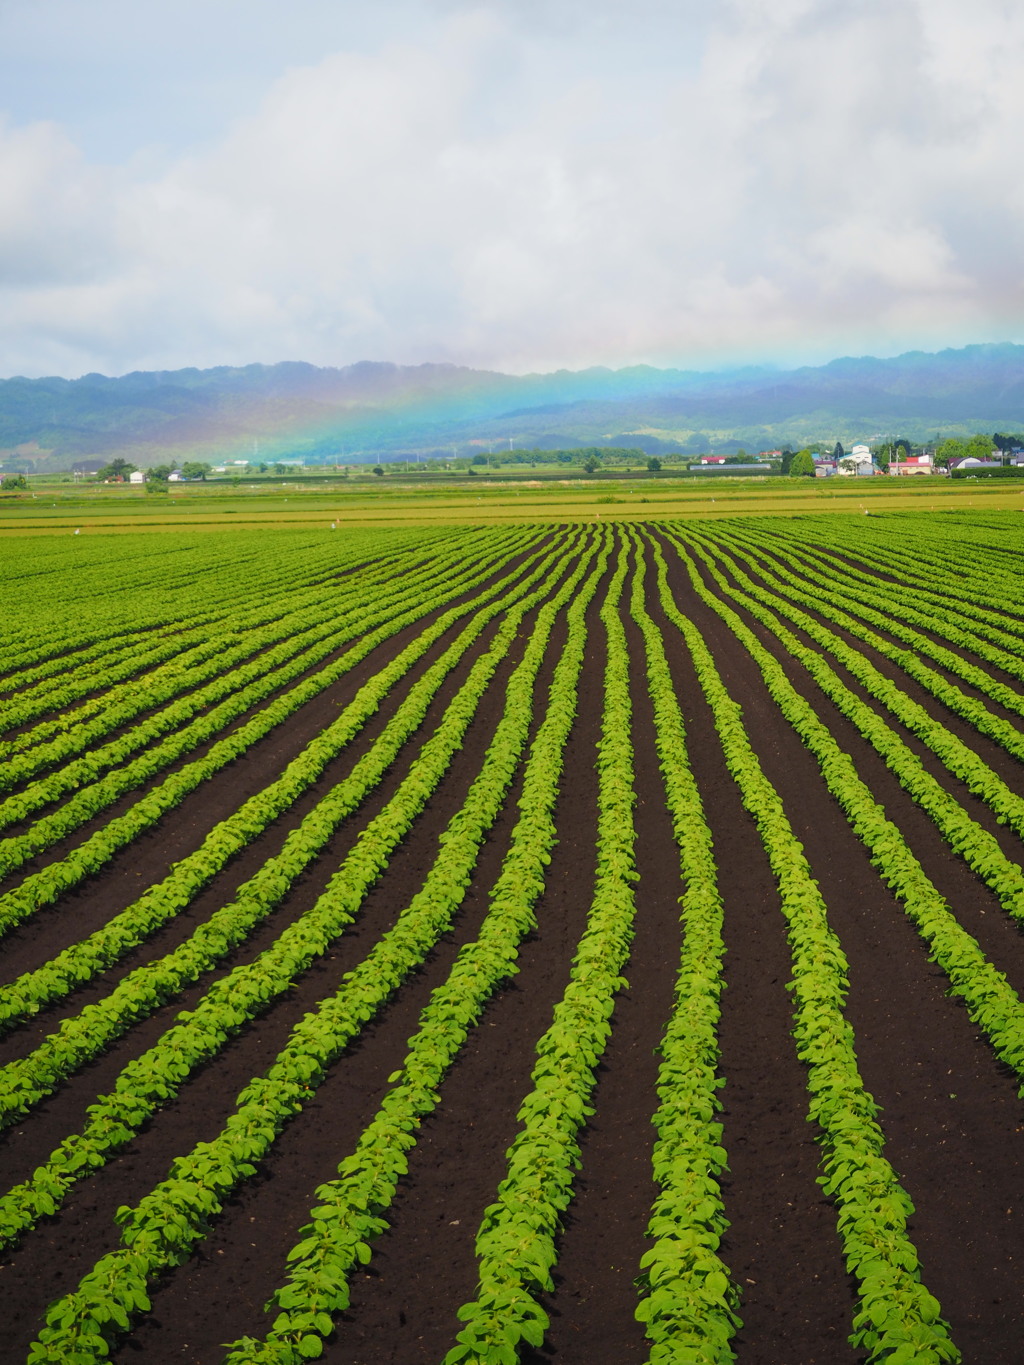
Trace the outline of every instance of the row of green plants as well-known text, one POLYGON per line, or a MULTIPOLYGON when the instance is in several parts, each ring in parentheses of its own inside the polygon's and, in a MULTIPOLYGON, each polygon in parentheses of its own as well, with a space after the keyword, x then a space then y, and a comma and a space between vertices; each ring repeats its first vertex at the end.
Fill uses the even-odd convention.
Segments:
MULTIPOLYGON (((136 682, 134 699, 126 705, 108 707, 94 725, 83 725, 61 740, 21 756, 28 768, 85 748, 88 752, 76 758, 67 758, 58 769, 0 803, 0 829, 10 826, 71 791, 78 794, 49 824, 18 839, 36 851, 40 837, 48 843, 77 826, 76 809, 85 809, 88 819, 97 815, 96 796, 108 805, 219 733, 252 708, 350 642, 408 612, 421 615, 433 605, 432 596, 415 592, 383 599, 371 613, 363 607, 333 617, 323 606, 302 618, 311 626, 293 619, 273 631, 286 637, 276 644, 254 633, 246 643, 232 649, 227 640, 211 645, 213 681, 144 719, 103 746, 89 747, 97 733, 119 728, 128 718, 156 703, 158 692, 180 692, 184 679, 143 679, 136 682), (129 759, 140 748, 147 752, 105 778, 100 775, 129 759), (244 663, 256 647, 261 651, 256 658, 244 663)), ((0 844, 0 867, 5 846, 0 844)), ((17 769, 17 760, 7 767, 17 769)))
POLYGON ((135 631, 113 638, 105 637, 90 644, 55 652, 39 662, 26 663, 19 667, 6 668, 0 667, 5 692, 11 693, 68 669, 137 649, 154 636, 175 628, 164 626, 155 629, 135 631))
MULTIPOLYGON (((108 822, 62 858, 27 876, 16 888, 0 897, 0 932, 4 932, 102 867, 120 850, 208 779, 293 715, 301 706, 333 685, 383 641, 420 617, 422 611, 415 609, 406 616, 386 621, 338 658, 276 698, 228 735, 214 743, 203 756, 177 770, 143 795, 127 811, 108 822)), ((21 845, 14 839, 0 843, 10 863, 19 853, 22 863, 36 851, 28 834, 21 845)), ((501 610, 502 584, 493 586, 484 596, 498 599, 495 610, 501 610)), ((470 614, 476 604, 469 604, 456 615, 470 614)), ((94 792, 95 814, 103 808, 94 792)))
MULTIPOLYGON (((937 756, 945 767, 991 808, 1001 823, 1008 824, 1019 835, 1024 834, 1024 802, 974 751, 880 671, 869 660, 812 617, 789 604, 781 597, 759 589, 730 557, 721 555, 734 579, 746 590, 747 598, 771 605, 774 611, 783 614, 840 662, 866 690, 937 756)), ((961 713, 1015 755, 1024 760, 1024 737, 1007 721, 988 712, 982 704, 965 695, 934 673, 929 689, 955 713, 961 713), (985 713, 985 726, 979 723, 978 711, 985 713)), ((702 547, 702 537, 689 537, 721 590, 730 597, 734 592, 702 547)), ((827 607, 818 608, 828 620, 842 615, 827 607)))
MULTIPOLYGON (((997 839, 969 816, 957 800, 928 772, 920 758, 875 711, 846 686, 822 656, 805 646, 760 603, 768 595, 757 593, 755 598, 729 586, 699 546, 697 550, 721 591, 743 608, 775 635, 786 651, 806 668, 820 688, 876 750, 904 788, 928 814, 948 843, 989 887, 1009 914, 1024 924, 1024 871, 1004 854, 997 839)), ((720 559, 737 582, 746 587, 747 577, 726 554, 720 559)))
POLYGON ((987 643, 977 634, 961 628, 955 612, 932 607, 928 613, 907 604, 905 593, 870 589, 815 569, 815 560, 771 546, 771 553, 752 536, 728 536, 729 543, 735 542, 749 562, 753 561, 772 590, 812 606, 825 599, 842 613, 845 627, 915 676, 919 655, 926 655, 1008 709, 1024 714, 1024 699, 1016 687, 1003 683, 956 651, 946 648, 934 635, 1014 676, 1024 680, 1024 666, 1017 654, 987 643), (861 625, 860 620, 885 632, 909 648, 901 649, 861 625), (778 561, 782 562, 785 572, 780 572, 778 561))
MULTIPOLYGON (((389 593, 386 582, 372 574, 355 592, 332 604, 329 598, 277 622, 268 632, 249 632, 244 644, 232 649, 230 638, 221 637, 205 651, 212 658, 207 666, 174 676, 148 675, 133 682, 128 701, 112 697, 94 722, 76 726, 60 740, 34 749, 7 764, 10 777, 62 758, 61 768, 0 803, 0 827, 6 827, 71 790, 78 791, 75 800, 38 829, 20 837, 35 853, 40 839, 52 842, 54 826, 60 837, 74 827, 74 810, 83 807, 93 816, 97 791, 107 804, 211 738, 257 704, 353 640, 398 620, 403 627, 493 573, 494 562, 488 558, 479 565, 442 565, 435 576, 389 593), (213 675, 214 681, 127 729, 122 728, 141 712, 213 675), (100 775, 169 732, 173 734, 130 764, 107 777, 100 788, 83 784, 101 781, 100 775), (88 747, 110 730, 119 730, 117 738, 102 747, 88 747), (70 755, 85 748, 90 752, 70 761, 70 755), (256 656, 247 664, 241 662, 252 653, 256 656)), ((0 842, 0 868, 9 845, 0 842)))
MULTIPOLYGON (((270 859, 236 894, 232 902, 220 909, 172 952, 129 973, 108 995, 70 1016, 32 1052, 0 1069, 0 1124, 8 1125, 53 1089, 55 1085, 217 963, 244 940, 278 905, 297 877, 321 851, 343 818, 352 813, 379 781, 405 741, 422 722, 440 683, 500 610, 508 612, 489 649, 477 661, 442 719, 434 751, 449 755, 448 740, 468 724, 467 707, 475 707, 515 635, 515 625, 550 591, 550 581, 528 593, 529 580, 513 594, 521 599, 510 607, 508 598, 476 613, 461 635, 412 690, 374 746, 308 814, 286 840, 280 854, 270 859)), ((553 565, 543 560, 533 578, 545 579, 553 565)), ((436 760, 431 770, 435 786, 445 771, 436 760)), ((268 997, 254 993, 252 1007, 268 997)), ((313 770, 323 768, 319 754, 313 770)))
MULTIPOLYGON (((129 681, 140 672, 167 662, 175 663, 188 649, 205 649, 235 623, 222 610, 210 613, 195 609, 202 603, 203 586, 197 583, 179 604, 181 615, 172 629, 158 628, 148 643, 136 638, 127 648, 119 636, 104 667, 93 656, 82 661, 68 660, 55 679, 50 675, 37 685, 10 695, 19 684, 17 676, 7 677, 5 690, 10 698, 0 709, 0 729, 9 729, 53 710, 64 710, 73 702, 111 684, 129 681)), ((270 564, 246 587, 246 599, 236 605, 244 627, 246 616, 254 616, 254 624, 286 614, 296 587, 309 593, 310 584, 288 584, 292 591, 286 594, 286 585, 278 582, 270 592, 270 564)), ((79 609, 84 617, 90 613, 85 603, 79 609)))
MULTIPOLYGON (((174 1162, 169 1176, 134 1207, 118 1210, 122 1246, 98 1261, 76 1289, 51 1306, 30 1361, 101 1360, 134 1316, 148 1306, 148 1286, 158 1274, 186 1259, 234 1189, 252 1175, 284 1126, 308 1101, 346 1045, 376 1013, 450 925, 468 887, 481 842, 496 817, 524 752, 532 722, 534 686, 556 615, 577 590, 590 561, 588 554, 539 614, 529 643, 506 688, 506 704, 480 772, 441 840, 440 851, 425 884, 361 965, 347 975, 339 990, 298 1023, 269 1071, 247 1084, 219 1133, 174 1162)), ((354 916, 368 887, 375 881, 446 767, 476 708, 475 686, 452 708, 384 812, 372 822, 317 905, 332 923, 316 935, 318 952, 354 916)), ((252 987, 269 992, 269 981, 291 978, 309 962, 309 915, 243 972, 252 987)), ((236 1028, 237 987, 225 993, 222 981, 192 1016, 205 1012, 209 1027, 226 1034, 236 1028)), ((499 639, 474 667, 478 680, 489 680, 522 623, 526 610, 510 610, 499 639)))
POLYGON ((0 649, 0 667, 7 691, 29 684, 36 669, 43 678, 105 655, 116 661, 157 637, 180 635, 185 620, 190 628, 215 637, 231 629, 239 617, 251 612, 256 620, 268 621, 287 614, 300 595, 322 592, 375 564, 391 561, 398 572, 416 572, 417 559, 430 560, 435 549, 441 558, 450 558, 448 538, 407 534, 408 548, 387 550, 368 535, 347 537, 326 560, 320 546, 294 553, 240 557, 237 547, 225 547, 220 556, 203 555, 195 542, 182 544, 171 537, 172 547, 157 557, 156 581, 163 588, 155 603, 148 601, 120 537, 116 578, 112 581, 109 551, 104 548, 96 591, 91 600, 76 556, 71 564, 61 559, 54 584, 45 579, 43 589, 33 596, 20 584, 18 628, 10 636, 19 643, 11 650, 0 649), (71 614, 54 630, 55 606, 66 601, 65 576, 73 572, 74 592, 71 614), (175 583, 166 563, 168 558, 184 560, 191 566, 188 583, 175 583), (230 599, 217 601, 219 584, 230 586, 230 599))
MULTIPOLYGON (((322 640, 344 640, 377 624, 367 612, 367 599, 373 601, 379 616, 400 611, 399 602, 429 601, 431 587, 451 576, 452 565, 444 561, 430 574, 396 583, 394 566, 388 565, 364 574, 344 591, 319 588, 294 599, 284 614, 277 608, 268 623, 266 609, 244 614, 174 663, 134 677, 130 682, 105 691, 78 711, 63 712, 45 725, 8 742, 7 754, 30 747, 30 752, 9 757, 0 778, 0 786, 10 789, 47 767, 60 764, 60 771, 49 780, 78 786, 160 736, 185 724, 190 718, 322 640), (117 738, 108 748, 97 748, 97 742, 117 730, 117 738), (141 724, 128 728, 141 714, 150 713, 141 724), (53 732, 57 738, 42 743, 53 732), (86 750, 86 757, 71 761, 86 750)), ((104 686, 102 669, 96 675, 96 687, 104 686)), ((327 644, 319 657, 340 646, 327 644)), ((310 666, 318 660, 310 655, 310 666)))
MULTIPOLYGON (((100 669, 93 660, 61 673, 58 682, 51 681, 15 695, 0 707, 0 730, 7 731, 24 726, 52 712, 61 711, 102 687, 129 682, 142 671, 156 668, 178 659, 188 650, 186 665, 207 655, 212 647, 202 627, 192 627, 173 633, 162 633, 143 646, 136 646, 105 667, 100 669)), ((98 698, 91 705, 98 706, 98 698)))
MULTIPOLYGON (((918 1255, 906 1228, 913 1206, 885 1154, 884 1134, 877 1120, 878 1106, 864 1085, 857 1063, 853 1032, 843 1012, 848 986, 846 956, 829 924, 825 903, 778 795, 750 745, 739 706, 729 695, 701 633, 678 608, 670 591, 663 553, 654 545, 660 600, 666 617, 681 632, 711 711, 729 770, 757 827, 778 886, 782 911, 786 919, 793 964, 794 1033, 798 1055, 808 1068, 809 1112, 823 1150, 823 1189, 836 1203, 844 1259, 859 1293, 850 1344, 866 1352, 868 1360, 895 1365, 936 1365, 960 1360, 936 1301, 921 1281, 918 1255)), ((680 545, 679 550, 697 594, 712 604, 692 561, 680 545)))
POLYGON ((445 982, 432 992, 401 1068, 389 1078, 390 1088, 352 1153, 339 1164, 337 1178, 318 1186, 309 1219, 287 1257, 288 1274, 265 1307, 276 1315, 264 1339, 246 1337, 230 1344, 228 1365, 287 1364, 318 1356, 337 1316, 348 1307, 350 1276, 369 1260, 372 1242, 388 1227, 386 1215, 402 1178, 408 1173, 410 1153, 424 1119, 438 1106, 443 1078, 496 990, 517 971, 519 944, 536 926, 535 907, 545 887, 545 872, 556 838, 554 818, 567 738, 576 712, 576 696, 587 637, 586 613, 607 567, 611 542, 606 538, 597 566, 568 609, 565 644, 554 669, 546 706, 524 769, 517 820, 477 938, 462 947, 445 982))
POLYGON ((636 1312, 651 1342, 650 1365, 725 1365, 737 1358, 730 1344, 739 1326, 739 1291, 718 1251, 727 1225, 720 1181, 728 1159, 722 1144, 718 1031, 725 951, 722 901, 719 893, 713 838, 687 755, 686 731, 661 635, 645 606, 646 561, 641 550, 631 587, 630 612, 644 639, 647 686, 653 710, 656 747, 679 856, 683 890, 680 900, 682 939, 673 1011, 661 1043, 657 1086, 658 1102, 652 1120, 657 1136, 653 1152, 653 1173, 658 1191, 646 1233, 653 1244, 641 1259, 642 1300, 636 1312))
MULTIPOLYGON (((340 717, 311 741, 277 779, 245 801, 231 816, 216 825, 197 850, 174 865, 170 873, 97 931, 0 990, 0 1025, 30 1016, 108 968, 167 921, 180 913, 240 850, 262 835, 343 751, 397 683, 461 617, 469 615, 470 623, 415 683, 372 746, 343 781, 334 785, 285 839, 281 852, 270 859, 169 958, 151 965, 162 981, 160 1003, 180 967, 185 967, 191 980, 241 943, 277 905, 343 819, 357 809, 422 722, 442 683, 509 599, 494 585, 483 595, 445 613, 364 684, 340 717)), ((122 987, 122 994, 140 1001, 147 996, 139 984, 154 974, 145 970, 122 987)), ((543 579, 555 563, 549 551, 519 591, 543 579)), ((94 1018, 84 1035, 97 1040, 104 1035, 94 1018)), ((371 646, 369 637, 358 648, 371 646)))
POLYGON ((541 1346, 549 1321, 538 1295, 553 1289, 551 1270, 557 1259, 556 1237, 573 1196, 575 1172, 580 1162, 579 1133, 590 1113, 597 1069, 609 1037, 616 994, 625 983, 622 973, 633 937, 635 865, 633 808, 632 723, 628 652, 619 610, 629 560, 624 544, 600 611, 607 643, 601 737, 598 746, 597 864, 591 908, 573 963, 567 988, 554 1010, 552 1024, 537 1043, 531 1090, 517 1113, 520 1129, 508 1153, 507 1172, 481 1222, 475 1241, 479 1280, 476 1296, 457 1311, 464 1325, 444 1365, 515 1365, 521 1346, 541 1346))
MULTIPOLYGON (((340 631, 346 618, 357 623, 366 613, 368 600, 380 606, 381 587, 390 588, 396 598, 428 597, 431 584, 452 575, 452 561, 443 560, 414 575, 387 561, 339 584, 331 583, 289 594, 287 609, 264 604, 204 631, 208 638, 167 664, 98 693, 69 711, 62 711, 0 744, 0 755, 20 755, 6 765, 2 780, 9 787, 52 763, 63 763, 114 730, 120 730, 137 716, 223 672, 225 685, 232 681, 237 663, 251 653, 258 667, 259 656, 279 641, 318 624, 322 629, 340 631)), ((487 538, 486 549, 461 565, 461 576, 467 577, 473 563, 502 562, 501 544, 487 538)), ((102 686, 102 672, 97 672, 97 689, 102 686)))
MULTIPOLYGON (((1007 611, 1007 603, 1014 601, 1014 589, 1003 573, 988 568, 980 586, 971 561, 965 558, 962 540, 951 544, 950 552, 944 557, 930 557, 922 549, 919 536, 913 536, 912 549, 906 535, 892 535, 883 547, 860 532, 854 532, 845 527, 837 527, 834 536, 822 537, 827 549, 818 543, 817 550, 831 558, 841 554, 839 570, 843 578, 860 581, 861 575, 871 585, 877 585, 881 574, 912 590, 916 600, 943 611, 949 610, 971 623, 971 629, 996 643, 1013 648, 1013 636, 1024 635, 1024 623, 1007 611), (985 591, 993 582, 1000 589, 996 592, 985 591), (857 560, 865 565, 865 570, 858 569, 857 560)), ((780 533, 783 538, 804 539, 798 526, 784 528, 780 533)))
MULTIPOLYGON (((803 600, 813 603, 822 592, 828 592, 836 607, 855 617, 849 629, 871 643, 862 623, 877 627, 910 649, 888 646, 903 666, 918 653, 927 655, 998 702, 1020 712, 1020 693, 1014 685, 1007 686, 973 661, 977 658, 1015 679, 1024 679, 1024 669, 1019 658, 1020 640, 1013 634, 985 623, 967 622, 955 601, 944 606, 921 600, 904 585, 871 584, 870 575, 857 576, 851 571, 836 575, 836 564, 809 552, 789 552, 775 545, 771 558, 783 561, 787 574, 781 576, 775 563, 771 582, 794 594, 803 590, 803 600), (944 647, 943 641, 956 646, 956 650, 944 647)), ((763 544, 759 556, 749 537, 742 537, 745 554, 753 551, 758 560, 771 562, 763 544)))
POLYGON ((868 849, 873 863, 901 903, 940 967, 950 979, 952 993, 962 1000, 971 1019, 988 1040, 1002 1062, 1024 1080, 1024 1005, 1003 976, 986 958, 976 941, 961 925, 904 840, 899 828, 889 819, 857 772, 854 764, 807 701, 793 687, 781 666, 731 609, 708 592, 681 544, 679 548, 697 594, 726 622, 757 662, 771 697, 818 762, 828 788, 839 803, 856 834, 868 849))

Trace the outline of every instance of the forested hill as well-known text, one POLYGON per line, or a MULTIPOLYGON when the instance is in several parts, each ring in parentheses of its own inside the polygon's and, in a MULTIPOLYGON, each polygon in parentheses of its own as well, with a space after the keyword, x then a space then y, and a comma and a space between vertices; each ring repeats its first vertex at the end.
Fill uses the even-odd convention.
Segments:
POLYGON ((716 373, 637 367, 515 376, 448 365, 401 366, 368 361, 336 370, 297 362, 86 377, 0 380, 0 453, 46 464, 121 453, 144 465, 168 458, 294 457, 350 462, 391 452, 448 449, 472 442, 547 446, 604 443, 691 449, 742 444, 752 447, 810 439, 856 440, 890 432, 921 440, 940 434, 1024 427, 1024 346, 1004 343, 889 358, 843 358, 822 366, 785 370, 757 368, 716 373))

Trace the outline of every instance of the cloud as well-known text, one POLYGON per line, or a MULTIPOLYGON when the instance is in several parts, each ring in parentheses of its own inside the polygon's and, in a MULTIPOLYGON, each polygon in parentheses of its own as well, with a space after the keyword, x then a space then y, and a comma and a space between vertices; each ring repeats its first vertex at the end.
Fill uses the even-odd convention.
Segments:
POLYGON ((449 361, 517 370, 644 361, 710 366, 731 359, 812 359, 845 352, 1020 336, 1024 301, 1016 243, 1021 207, 1015 156, 1024 98, 1015 79, 1024 47, 1024 21, 997 0, 975 0, 968 20, 955 0, 744 0, 683 10, 652 0, 631 6, 514 0, 475 6, 436 0, 413 7, 417 20, 278 73, 253 109, 155 168, 143 156, 111 168, 88 163, 66 131, 48 123, 1 127, 0 296, 7 322, 0 372, 70 372, 300 358, 337 365, 364 358, 449 361))

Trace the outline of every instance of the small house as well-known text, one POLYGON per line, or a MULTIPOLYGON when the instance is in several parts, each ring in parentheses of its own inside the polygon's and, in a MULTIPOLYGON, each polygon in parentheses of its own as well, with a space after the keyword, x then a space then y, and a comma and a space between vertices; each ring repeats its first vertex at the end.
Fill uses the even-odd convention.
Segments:
POLYGON ((890 461, 889 470, 890 475, 932 474, 934 470, 932 457, 929 453, 916 456, 901 456, 890 461))

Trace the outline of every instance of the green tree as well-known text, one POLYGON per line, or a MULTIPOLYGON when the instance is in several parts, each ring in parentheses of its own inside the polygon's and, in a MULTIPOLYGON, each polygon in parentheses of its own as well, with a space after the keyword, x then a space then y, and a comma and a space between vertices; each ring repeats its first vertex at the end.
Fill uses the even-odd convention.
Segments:
POLYGON ((171 473, 177 469, 176 461, 171 463, 152 466, 147 472, 149 481, 155 481, 166 484, 171 473))
POLYGON ((952 464, 967 457, 969 453, 967 443, 958 438, 949 438, 939 444, 936 450, 936 463, 942 467, 947 467, 952 464))
POLYGON ((781 454, 781 474, 789 474, 791 464, 794 457, 792 450, 789 446, 783 446, 781 454))
POLYGON ((4 476, 0 480, 0 488, 4 491, 14 491, 27 489, 28 485, 26 478, 23 474, 9 474, 4 476))
POLYGON ((787 473, 791 476, 815 476, 815 467, 813 457, 809 449, 803 449, 792 456, 787 473))
POLYGON ((207 477, 212 471, 212 466, 206 462, 194 461, 184 462, 181 472, 186 479, 205 481, 207 477))
POLYGON ((475 466, 485 466, 487 463, 487 457, 479 453, 473 456, 471 463, 475 466))
POLYGON ((136 472, 137 466, 117 456, 97 472, 96 478, 101 481, 122 479, 126 480, 131 473, 136 472))
POLYGON ((384 473, 384 468, 379 464, 377 464, 373 467, 372 472, 376 477, 383 477, 384 473))
POLYGON ((840 441, 837 441, 832 452, 832 458, 838 462, 845 457, 845 451, 840 441))
POLYGON ((593 455, 589 455, 583 462, 582 468, 588 473, 594 473, 598 467, 598 461, 593 455))
POLYGON ((646 466, 649 471, 658 472, 662 467, 660 459, 655 456, 650 456, 646 462, 646 466))

